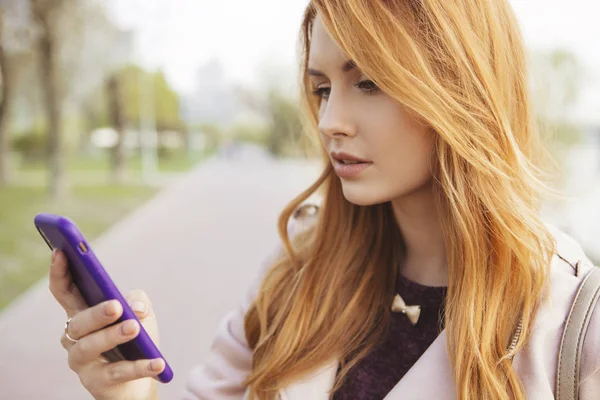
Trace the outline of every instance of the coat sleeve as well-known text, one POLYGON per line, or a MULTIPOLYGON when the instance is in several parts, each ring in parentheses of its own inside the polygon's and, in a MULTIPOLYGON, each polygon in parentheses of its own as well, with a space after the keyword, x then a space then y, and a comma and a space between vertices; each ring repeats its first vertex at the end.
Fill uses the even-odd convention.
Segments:
MULTIPOLYGON (((257 278, 251 286, 240 305, 223 318, 221 322, 207 358, 202 364, 195 367, 190 372, 184 391, 182 400, 238 400, 243 399, 246 389, 243 384, 252 369, 252 352, 246 340, 244 325, 245 316, 256 296, 263 278, 267 271, 283 252, 282 246, 278 246, 263 263, 257 278)), ((315 218, 301 213, 297 213, 288 226, 288 233, 291 237, 310 226, 315 218)))
MULTIPOLYGON (((243 398, 245 391, 243 383, 251 370, 252 364, 252 352, 246 340, 244 326, 245 315, 256 297, 260 283, 268 268, 275 259, 275 252, 263 264, 257 278, 250 288, 239 306, 227 314, 221 321, 207 357, 202 364, 194 367, 190 372, 184 391, 183 400, 239 400, 243 398)), ((277 253, 282 250, 278 248, 277 253)))
POLYGON ((600 399, 600 300, 596 305, 592 315, 584 341, 581 358, 579 397, 580 400, 593 400, 600 399))

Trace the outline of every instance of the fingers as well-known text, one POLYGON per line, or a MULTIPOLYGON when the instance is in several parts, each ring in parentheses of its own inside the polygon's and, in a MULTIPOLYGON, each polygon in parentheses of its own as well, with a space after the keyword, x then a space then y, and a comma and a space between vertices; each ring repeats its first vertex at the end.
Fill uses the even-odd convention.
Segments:
POLYGON ((60 340, 61 344, 64 349, 68 351, 73 347, 76 342, 74 342, 70 340, 67 338, 65 333, 63 333, 60 340))
POLYGON ((159 334, 157 326, 156 316, 150 300, 144 291, 140 290, 134 290, 126 296, 129 305, 136 315, 143 327, 155 343, 158 344, 159 340, 159 334))
MULTIPOLYGON (((114 299, 83 310, 74 315, 69 323, 67 330, 68 336, 75 340, 78 340, 111 324, 118 320, 123 311, 120 303, 114 299)), ((64 333, 61 339, 61 343, 65 349, 69 350, 75 343, 70 341, 64 333)))
POLYGON ((68 359, 70 367, 76 372, 83 367, 96 361, 100 358, 103 353, 112 349, 118 345, 128 342, 135 338, 140 333, 140 324, 135 320, 127 320, 120 323, 92 333, 83 337, 75 344, 70 348, 68 359))
POLYGON ((83 309, 87 308, 87 305, 73 281, 70 273, 68 269, 67 259, 61 251, 55 249, 52 255, 52 259, 49 276, 49 287, 51 292, 58 302, 65 310, 68 316, 71 317, 83 309))
MULTIPOLYGON (((130 381, 142 378, 150 377, 154 377, 161 373, 165 367, 165 361, 159 358, 152 360, 122 361, 100 365, 100 372, 92 374, 81 374, 85 376, 94 376, 93 382, 88 383, 97 387, 110 387, 130 381)), ((98 368, 96 365, 90 368, 98 368)))

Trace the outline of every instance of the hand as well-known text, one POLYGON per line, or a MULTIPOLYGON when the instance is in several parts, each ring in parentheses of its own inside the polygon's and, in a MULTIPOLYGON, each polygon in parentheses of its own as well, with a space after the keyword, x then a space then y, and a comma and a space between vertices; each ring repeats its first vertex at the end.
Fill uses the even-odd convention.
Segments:
MULTIPOLYGON (((156 381, 152 378, 162 372, 165 366, 163 359, 109 362, 101 354, 113 348, 117 345, 128 342, 137 336, 140 330, 139 324, 134 319, 112 325, 122 314, 123 310, 121 304, 115 300, 88 307, 80 292, 73 282, 68 268, 66 258, 62 252, 55 250, 52 256, 49 278, 50 291, 66 312, 67 318, 71 318, 68 328, 68 334, 76 343, 68 339, 64 333, 61 338, 61 344, 68 352, 68 365, 78 376, 85 389, 97 400, 110 400, 119 399, 138 400, 158 399, 156 381)), ((158 345, 158 326, 150 301, 143 291, 137 290, 128 294, 126 298, 142 325, 154 342, 158 345)))

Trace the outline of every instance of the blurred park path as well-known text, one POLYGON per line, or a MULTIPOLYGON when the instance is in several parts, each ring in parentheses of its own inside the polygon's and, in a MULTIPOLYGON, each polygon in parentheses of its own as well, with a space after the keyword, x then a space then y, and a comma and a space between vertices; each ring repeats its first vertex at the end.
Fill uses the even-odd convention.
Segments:
MULTIPOLYGON (((175 377, 170 384, 160 385, 161 399, 178 399, 191 367, 203 360, 221 318, 239 302, 256 274, 262 260, 273 248, 277 241, 276 222, 279 211, 294 196, 309 185, 318 174, 319 165, 303 161, 280 161, 272 159, 256 148, 244 147, 225 158, 216 157, 170 186, 155 198, 104 234, 92 247, 124 294, 135 288, 143 288, 153 301, 161 328, 161 350, 173 368, 175 377)), ((80 387, 78 377, 67 367, 66 354, 59 342, 65 320, 65 314, 52 297, 44 279, 10 305, 0 316, 0 399, 23 400, 66 400, 91 398, 80 387)))

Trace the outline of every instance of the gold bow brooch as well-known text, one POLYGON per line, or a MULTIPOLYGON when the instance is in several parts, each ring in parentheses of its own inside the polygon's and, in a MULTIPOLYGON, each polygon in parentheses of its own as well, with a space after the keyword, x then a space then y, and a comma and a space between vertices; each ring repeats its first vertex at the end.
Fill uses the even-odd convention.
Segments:
POLYGON ((418 305, 408 305, 408 307, 402 297, 397 293, 393 301, 392 308, 392 312, 400 312, 406 315, 410 321, 413 325, 413 327, 417 323, 420 316, 421 311, 421 307, 418 305))

